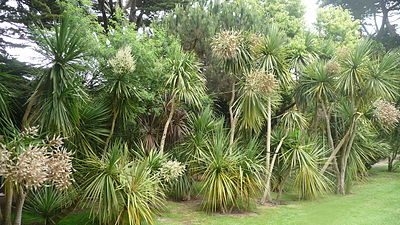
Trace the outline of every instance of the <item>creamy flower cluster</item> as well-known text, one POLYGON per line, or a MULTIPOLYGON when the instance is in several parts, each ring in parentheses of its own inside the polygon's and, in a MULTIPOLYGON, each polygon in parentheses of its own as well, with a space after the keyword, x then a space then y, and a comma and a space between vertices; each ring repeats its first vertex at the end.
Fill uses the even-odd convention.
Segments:
POLYGON ((266 96, 273 94, 273 93, 277 87, 277 83, 275 78, 273 74, 268 74, 261 70, 255 70, 245 75, 247 76, 246 77, 246 82, 248 86, 254 90, 266 96))
MULTIPOLYGON (((31 144, 21 149, 19 153, 17 153, 12 149, 7 149, 4 145, 0 147, 0 176, 2 176, 10 179, 16 183, 28 189, 37 188, 43 186, 48 182, 53 183, 58 189, 65 189, 72 183, 72 172, 73 172, 71 152, 62 147, 63 143, 63 139, 60 137, 53 137, 52 139, 48 139, 47 143, 35 144, 31 144)), ((22 134, 26 137, 30 135, 22 134)))
POLYGON ((182 165, 180 162, 176 161, 171 161, 171 160, 164 163, 160 169, 160 175, 162 179, 168 182, 173 180, 177 178, 182 175, 185 171, 185 165, 182 165))
POLYGON ((400 118, 400 112, 394 105, 389 102, 382 100, 377 100, 374 104, 375 109, 374 111, 374 115, 384 124, 391 127, 398 123, 400 118))
POLYGON ((38 126, 34 126, 32 127, 28 127, 23 130, 20 134, 20 137, 23 138, 36 138, 38 136, 39 128, 38 126))
POLYGON ((136 66, 136 62, 131 52, 131 48, 127 46, 127 47, 120 49, 113 58, 108 61, 112 68, 115 73, 125 73, 132 72, 135 70, 136 66))
POLYGON ((244 39, 241 33, 236 31, 221 31, 223 32, 218 33, 213 39, 211 43, 212 52, 213 56, 220 60, 227 60, 232 59, 235 57, 240 53, 240 49, 244 39))

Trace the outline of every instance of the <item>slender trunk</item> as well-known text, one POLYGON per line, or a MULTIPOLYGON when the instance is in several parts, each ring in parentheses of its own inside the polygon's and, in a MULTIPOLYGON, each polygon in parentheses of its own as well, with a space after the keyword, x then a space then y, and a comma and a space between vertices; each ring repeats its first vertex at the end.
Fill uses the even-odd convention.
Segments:
MULTIPOLYGON (((321 105, 323 113, 325 118, 327 134, 328 138, 328 142, 329 146, 332 151, 335 149, 332 132, 330 121, 330 113, 327 109, 324 102, 322 101, 321 100, 321 105)), ((334 156, 333 160, 333 164, 336 176, 337 175, 339 174, 339 169, 338 167, 336 158, 334 156)), ((325 172, 325 171, 326 170, 322 171, 325 172)))
POLYGON ((397 149, 391 153, 388 158, 388 170, 389 172, 393 172, 394 168, 393 169, 393 165, 397 157, 398 153, 398 149, 397 149))
POLYGON ((161 140, 160 145, 160 153, 162 154, 164 153, 164 149, 166 138, 168 131, 169 126, 172 120, 176 107, 175 103, 175 99, 173 97, 171 100, 171 109, 167 120, 165 124, 161 140))
POLYGON ((390 156, 388 158, 388 172, 392 172, 393 170, 393 164, 394 158, 390 156))
POLYGON ((336 156, 339 151, 342 147, 343 145, 352 133, 351 133, 353 129, 355 123, 355 119, 353 119, 352 123, 349 128, 345 135, 344 135, 342 139, 337 146, 333 149, 331 154, 327 161, 326 162, 323 167, 320 171, 321 174, 324 174, 326 170, 332 161, 336 156))
POLYGON ((138 16, 137 15, 136 24, 136 29, 140 29, 138 28, 142 27, 143 23, 143 17, 144 13, 142 10, 138 16))
POLYGON ((354 125, 352 130, 352 134, 347 146, 346 146, 345 150, 342 155, 341 160, 340 180, 339 183, 338 188, 339 194, 345 195, 346 193, 346 173, 349 155, 350 155, 351 149, 353 145, 356 134, 356 132, 355 125, 354 125))
POLYGON ((117 97, 115 94, 113 104, 113 115, 112 122, 111 126, 110 133, 106 140, 103 151, 106 152, 108 145, 113 135, 115 128, 116 121, 118 116, 118 111, 116 107, 117 103, 117 97))
MULTIPOLYGON (((273 156, 271 161, 269 170, 266 176, 266 187, 270 187, 268 188, 271 189, 271 182, 272 174, 275 162, 279 151, 284 141, 288 135, 288 130, 287 130, 283 138, 281 138, 280 142, 278 144, 277 148, 276 148, 273 156)), ((269 193, 269 196, 270 200, 268 201, 271 201, 271 197, 269 193)))
POLYGON ((271 167, 270 163, 271 153, 271 114, 272 113, 271 106, 271 97, 268 97, 267 108, 268 112, 267 113, 267 132, 266 143, 267 147, 266 158, 266 184, 264 193, 262 201, 263 203, 270 202, 271 202, 271 191, 270 182, 267 181, 270 180, 271 175, 269 171, 271 170, 270 167, 271 167))
POLYGON ((105 9, 105 0, 100 0, 98 1, 100 12, 101 10, 103 22, 103 27, 105 31, 106 35, 109 31, 109 28, 107 15, 105 9))
POLYGON ((15 215, 14 224, 12 225, 21 225, 22 219, 22 212, 24 203, 26 196, 26 195, 22 189, 21 187, 21 191, 20 191, 18 200, 16 204, 16 211, 15 215))
POLYGON ((235 88, 236 82, 234 81, 232 81, 231 94, 231 98, 229 104, 230 123, 230 145, 232 145, 234 141, 235 133, 236 123, 236 119, 233 110, 233 106, 235 99, 235 95, 236 93, 235 88))
POLYGON ((5 225, 9 225, 13 224, 11 222, 12 202, 13 202, 13 189, 12 182, 6 180, 5 183, 6 187, 5 185, 6 202, 5 209, 4 213, 5 213, 4 217, 5 225))
POLYGON ((377 34, 379 31, 379 29, 377 21, 376 13, 374 11, 373 15, 374 19, 375 30, 376 30, 375 34, 377 34))
POLYGON ((288 135, 288 130, 287 130, 284 136, 283 138, 282 136, 282 138, 278 144, 278 145, 275 151, 271 162, 270 168, 270 172, 271 174, 273 169, 277 156, 279 151, 284 141, 288 135))
POLYGON ((23 116, 21 126, 22 130, 27 127, 29 126, 29 120, 28 120, 32 110, 33 106, 36 102, 37 101, 37 97, 36 96, 34 97, 28 101, 28 103, 23 116))
POLYGON ((279 185, 278 189, 278 193, 276 197, 276 201, 279 201, 283 191, 284 185, 286 181, 289 176, 291 170, 290 166, 287 172, 283 177, 281 183, 279 185))
POLYGON ((334 148, 334 143, 331 129, 330 122, 330 117, 326 107, 323 101, 321 101, 321 106, 324 114, 326 125, 327 134, 328 138, 328 143, 331 149, 333 150, 334 148))
POLYGON ((130 0, 130 10, 129 17, 128 20, 129 18, 129 22, 136 22, 136 10, 137 0, 130 0))

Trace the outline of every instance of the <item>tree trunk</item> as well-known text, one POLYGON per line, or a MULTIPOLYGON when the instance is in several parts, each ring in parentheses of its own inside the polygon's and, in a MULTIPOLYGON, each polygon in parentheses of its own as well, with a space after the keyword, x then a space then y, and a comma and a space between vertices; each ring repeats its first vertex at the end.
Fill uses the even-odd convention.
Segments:
POLYGON ((11 222, 12 202, 13 202, 13 189, 12 182, 6 180, 5 182, 6 188, 5 186, 6 202, 4 214, 4 217, 5 225, 9 225, 13 224, 11 222))
POLYGON ((392 172, 393 170, 393 164, 394 158, 390 156, 388 158, 388 172, 392 172))
POLYGON ((396 30, 394 26, 390 23, 389 16, 390 9, 386 8, 386 2, 384 1, 380 1, 380 5, 382 12, 382 20, 380 28, 377 34, 378 37, 380 38, 384 37, 388 35, 395 36, 397 36, 396 30))
POLYGON ((172 120, 176 107, 175 103, 175 99, 173 97, 171 100, 171 109, 169 115, 165 124, 161 140, 160 145, 160 153, 162 154, 164 153, 164 149, 166 138, 168 131, 169 126, 172 120))
POLYGON ((262 201, 262 203, 271 202, 271 189, 269 179, 270 181, 271 175, 270 170, 271 164, 270 166, 271 150, 271 112, 272 114, 271 105, 271 97, 268 97, 267 108, 268 112, 267 113, 267 132, 266 143, 267 147, 266 152, 266 184, 264 193, 262 201))
POLYGON ((129 22, 136 22, 136 10, 137 0, 130 0, 130 12, 128 20, 129 18, 129 22))
POLYGON ((349 155, 355 139, 356 133, 355 125, 354 125, 352 130, 352 134, 347 146, 346 146, 345 150, 342 155, 341 160, 340 180, 338 183, 339 184, 338 187, 339 194, 345 195, 346 193, 346 173, 349 155))
POLYGON ((19 197, 16 206, 16 211, 15 215, 14 224, 12 225, 21 225, 22 219, 22 212, 24 203, 26 196, 26 195, 22 189, 22 187, 19 194, 19 197))
POLYGON ((99 8, 102 14, 103 23, 103 27, 105 31, 106 35, 109 31, 109 28, 107 15, 105 9, 105 0, 98 0, 99 8))
POLYGON ((320 171, 321 174, 324 174, 326 170, 332 161, 336 156, 339 151, 352 133, 351 133, 353 129, 355 123, 355 119, 354 117, 352 123, 350 126, 348 130, 336 147, 332 150, 332 152, 330 156, 326 162, 323 167, 320 171))
POLYGON ((394 168, 393 167, 398 154, 398 149, 395 150, 389 155, 388 160, 388 170, 389 172, 393 172, 394 168))
POLYGON ((328 143, 331 149, 333 150, 335 147, 334 148, 334 143, 331 129, 330 122, 330 117, 326 107, 323 101, 321 101, 321 106, 324 114, 326 125, 327 134, 328 138, 328 143))
MULTIPOLYGON (((327 109, 324 102, 322 101, 320 101, 323 112, 325 118, 327 134, 328 138, 328 142, 329 146, 331 148, 332 152, 335 148, 330 122, 330 113, 327 109)), ((338 167, 336 158, 334 156, 333 160, 335 173, 338 177, 338 175, 340 172, 338 167)), ((326 170, 322 171, 325 172, 325 171, 326 170)))
POLYGON ((103 151, 106 152, 108 145, 113 135, 115 128, 116 121, 118 116, 118 111, 116 107, 117 103, 117 97, 115 94, 113 104, 113 115, 112 122, 111 126, 110 133, 106 140, 103 151))
POLYGON ((276 201, 279 201, 283 191, 284 185, 286 181, 289 176, 291 169, 291 167, 289 167, 288 171, 286 173, 283 177, 281 183, 279 185, 278 189, 278 193, 276 197, 276 201))
POLYGON ((236 119, 233 110, 233 106, 235 99, 235 95, 236 93, 235 88, 236 82, 234 81, 232 81, 231 94, 231 98, 229 104, 230 123, 230 145, 232 145, 234 141, 236 125, 236 119))
POLYGON ((33 98, 29 100, 23 116, 21 126, 22 130, 27 127, 29 126, 29 117, 32 110, 33 106, 36 102, 37 101, 37 97, 35 96, 36 97, 31 97, 33 98))
MULTIPOLYGON (((277 155, 284 141, 288 135, 288 130, 287 130, 283 138, 280 140, 272 158, 272 161, 271 161, 269 170, 266 176, 266 187, 269 187, 269 192, 271 192, 271 182, 272 174, 275 162, 276 162, 277 155)), ((270 201, 272 200, 271 195, 272 194, 267 194, 267 197, 268 195, 270 199, 268 200, 270 201)), ((265 193, 264 194, 265 196, 265 193)))

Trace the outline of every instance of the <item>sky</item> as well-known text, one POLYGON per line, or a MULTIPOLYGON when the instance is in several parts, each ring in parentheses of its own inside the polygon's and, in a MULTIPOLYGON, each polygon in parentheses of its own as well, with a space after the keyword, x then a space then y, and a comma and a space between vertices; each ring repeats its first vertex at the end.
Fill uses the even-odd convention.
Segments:
MULTIPOLYGON (((12 40, 16 43, 27 44, 28 46, 29 47, 21 48, 8 48, 7 51, 14 57, 18 60, 24 62, 30 63, 39 62, 44 62, 45 60, 43 56, 37 52, 35 50, 35 46, 34 44, 27 41, 17 40, 12 40)), ((311 27, 312 25, 316 20, 316 11, 318 7, 317 2, 319 0, 302 0, 305 6, 306 6, 305 21, 307 26, 311 27)), ((0 22, 0 26, 7 26, 7 24, 1 23, 0 22)))

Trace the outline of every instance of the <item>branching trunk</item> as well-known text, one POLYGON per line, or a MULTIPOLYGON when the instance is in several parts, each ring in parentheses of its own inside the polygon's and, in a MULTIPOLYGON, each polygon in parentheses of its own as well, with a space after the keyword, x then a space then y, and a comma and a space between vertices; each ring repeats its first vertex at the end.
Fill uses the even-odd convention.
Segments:
POLYGON ((113 115, 111 127, 109 136, 107 137, 103 151, 105 152, 112 137, 114 133, 116 122, 118 115, 117 103, 118 99, 116 95, 114 96, 113 107, 113 115))
POLYGON ((389 19, 389 15, 390 9, 386 8, 386 2, 384 1, 380 1, 380 5, 382 12, 382 20, 381 25, 377 34, 378 37, 383 37, 387 35, 395 36, 397 35, 395 27, 390 23, 389 19))
POLYGON ((236 125, 236 119, 233 111, 233 107, 235 99, 236 91, 235 89, 236 83, 235 81, 232 81, 231 94, 231 98, 229 104, 230 123, 230 145, 232 145, 234 141, 236 125))
POLYGON ((162 154, 164 153, 164 149, 166 138, 168 131, 169 126, 172 120, 176 107, 175 103, 175 99, 173 97, 171 100, 171 109, 169 115, 165 124, 161 140, 160 145, 160 153, 162 154))
POLYGON ((268 97, 267 108, 268 112, 267 113, 267 132, 266 143, 267 147, 266 152, 266 184, 264 193, 262 201, 262 203, 271 202, 272 198, 271 197, 271 186, 269 181, 271 177, 270 171, 271 163, 270 165, 271 151, 271 116, 272 112, 271 101, 271 97, 268 97))
POLYGON ((353 145, 356 134, 355 127, 355 125, 354 124, 351 137, 345 150, 342 155, 341 160, 340 179, 340 180, 338 183, 338 190, 339 194, 345 195, 346 193, 346 173, 349 156, 353 145))
POLYGON ((11 182, 6 180, 5 182, 6 202, 4 213, 4 217, 5 225, 10 225, 12 224, 11 221, 12 203, 13 201, 13 186, 11 182))
POLYGON ((325 105, 323 101, 321 101, 321 106, 324 114, 326 125, 327 134, 328 138, 328 143, 331 149, 333 150, 335 147, 334 148, 334 143, 331 129, 330 122, 330 116, 325 105))
POLYGON ((351 133, 353 129, 355 123, 355 119, 353 119, 352 123, 349 128, 348 130, 336 147, 332 150, 332 152, 330 156, 326 162, 323 167, 320 171, 321 174, 324 174, 326 170, 332 161, 333 161, 337 154, 344 144, 348 139, 352 133, 351 133))
MULTIPOLYGON (((266 175, 266 187, 269 187, 269 192, 271 192, 271 182, 272 174, 275 162, 276 162, 277 156, 280 149, 281 148, 284 141, 288 135, 288 129, 283 137, 281 138, 280 142, 279 142, 277 147, 274 152, 268 173, 266 175)), ((270 193, 266 195, 269 196, 270 199, 267 201, 271 201, 271 195, 270 193)), ((265 193, 264 194, 265 196, 265 193)))
POLYGON ((13 225, 21 225, 22 219, 22 214, 23 206, 25 201, 26 195, 22 189, 21 188, 19 195, 18 200, 16 204, 16 209, 14 223, 13 225))

